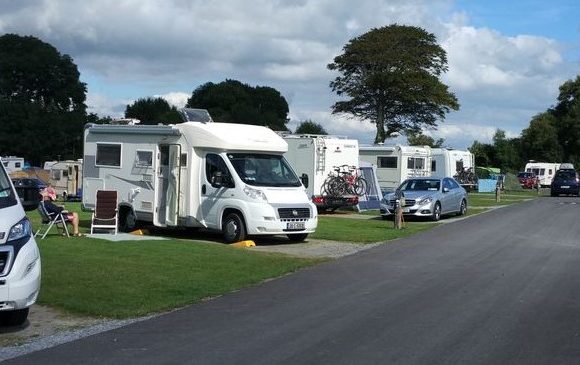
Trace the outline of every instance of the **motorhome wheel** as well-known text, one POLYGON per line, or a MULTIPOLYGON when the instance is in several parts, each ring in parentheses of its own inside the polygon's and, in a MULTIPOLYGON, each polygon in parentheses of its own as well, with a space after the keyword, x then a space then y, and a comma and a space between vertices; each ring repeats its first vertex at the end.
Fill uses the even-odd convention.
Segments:
POLYGON ((300 234, 288 234, 287 236, 291 242, 301 242, 303 241, 307 238, 308 234, 304 233, 300 234))
POLYGON ((25 308, 23 309, 0 312, 0 322, 7 326, 20 326, 25 323, 29 313, 29 308, 25 308))
POLYGON ((226 243, 232 243, 242 241, 246 238, 246 230, 242 219, 239 214, 235 213, 231 213, 226 216, 223 222, 223 231, 224 239, 226 243))
POLYGON ((121 217, 121 227, 120 227, 123 232, 129 232, 134 231, 137 227, 137 221, 136 217, 134 213, 131 209, 126 209, 124 214, 121 217))

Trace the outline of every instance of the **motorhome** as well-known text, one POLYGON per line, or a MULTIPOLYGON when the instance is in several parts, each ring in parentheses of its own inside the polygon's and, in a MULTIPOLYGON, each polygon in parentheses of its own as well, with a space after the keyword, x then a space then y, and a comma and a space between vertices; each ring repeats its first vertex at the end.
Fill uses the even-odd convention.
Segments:
POLYGON ((375 145, 371 146, 359 146, 359 160, 369 163, 376 166, 376 173, 380 187, 385 191, 394 191, 406 178, 415 177, 429 176, 430 172, 431 156, 431 148, 427 146, 408 146, 398 145, 392 146, 375 145))
POLYGON ((348 192, 340 195, 330 194, 324 186, 328 178, 336 174, 336 170, 342 166, 351 168, 354 174, 358 172, 359 156, 357 140, 334 136, 299 134, 284 135, 284 139, 288 144, 288 150, 284 156, 294 170, 301 178, 307 190, 309 196, 319 210, 336 209, 340 207, 357 205, 358 201, 357 195, 348 192))
POLYGON ((41 260, 38 247, 32 234, 32 228, 10 179, 2 163, 0 167, 0 218, 0 268, 0 323, 11 326, 22 325, 27 319, 30 306, 35 303, 40 289, 41 273, 41 260))
POLYGON ((554 176, 556 171, 560 168, 561 163, 549 163, 543 162, 529 161, 525 166, 525 172, 530 172, 534 174, 538 180, 541 187, 547 187, 551 185, 554 176))
POLYGON ((20 171, 24 168, 24 158, 20 157, 12 156, 5 156, 7 157, 2 157, 2 163, 7 173, 11 173, 15 172, 20 171))
POLYGON ((77 160, 71 160, 59 161, 51 165, 49 169, 49 182, 57 192, 57 194, 67 200, 78 198, 82 195, 82 168, 83 162, 82 158, 77 160))
POLYGON ((83 187, 82 205, 84 209, 95 209, 96 190, 117 190, 120 228, 126 232, 134 229, 138 221, 150 222, 159 227, 198 227, 221 231, 226 242, 242 241, 249 235, 286 235, 292 241, 303 241, 317 226, 317 211, 300 180, 283 156, 289 147, 283 138, 268 128, 260 126, 212 122, 207 111, 195 109, 183 109, 184 122, 173 125, 86 125, 84 133, 83 187))
POLYGON ((474 156, 470 151, 464 150, 458 150, 446 148, 431 148, 431 177, 454 177, 464 187, 474 188, 477 184, 477 180, 475 176, 475 161, 474 156))

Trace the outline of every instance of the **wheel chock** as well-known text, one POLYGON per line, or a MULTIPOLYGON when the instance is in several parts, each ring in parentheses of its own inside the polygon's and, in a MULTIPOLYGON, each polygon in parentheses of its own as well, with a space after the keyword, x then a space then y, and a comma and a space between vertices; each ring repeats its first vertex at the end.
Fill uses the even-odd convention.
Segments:
POLYGON ((130 233, 130 234, 137 235, 148 235, 149 233, 150 232, 146 229, 137 229, 139 230, 135 230, 131 232, 130 233))
POLYGON ((245 248, 252 247, 256 246, 254 241, 250 240, 243 240, 245 241, 241 241, 230 244, 230 246, 240 248, 245 248))

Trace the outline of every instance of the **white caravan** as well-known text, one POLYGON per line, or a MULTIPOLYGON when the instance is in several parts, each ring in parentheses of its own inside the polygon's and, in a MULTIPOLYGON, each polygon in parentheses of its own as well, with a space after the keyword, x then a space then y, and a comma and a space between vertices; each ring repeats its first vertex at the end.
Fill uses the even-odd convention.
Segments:
POLYGON ((56 191, 58 195, 63 197, 66 200, 72 198, 77 198, 81 196, 82 180, 82 168, 83 162, 82 158, 77 160, 71 160, 59 161, 51 165, 49 169, 49 182, 56 191))
POLYGON ((335 168, 342 166, 351 166, 358 170, 359 158, 358 141, 334 136, 314 135, 294 135, 284 135, 284 139, 288 144, 288 150, 284 155, 294 170, 300 177, 307 189, 307 193, 316 206, 320 209, 334 209, 345 206, 352 206, 358 204, 358 197, 354 195, 336 196, 327 196, 323 186, 326 179, 335 172, 335 168))
POLYGON ((560 168, 561 163, 547 163, 543 162, 529 161, 525 166, 525 172, 532 172, 538 179, 541 186, 544 187, 550 186, 556 171, 560 168))
POLYGON ((473 188, 477 183, 475 176, 475 161, 474 156, 470 151, 464 150, 459 150, 444 148, 431 148, 431 177, 454 177, 463 186, 473 188))
POLYGON ((35 303, 40 289, 41 273, 41 261, 39 251, 32 233, 32 228, 10 179, 7 174, 2 163, 0 167, 0 294, 0 324, 12 326, 21 325, 26 321, 30 306, 35 303))
POLYGON ((18 171, 22 171, 22 170, 24 166, 24 158, 20 157, 12 156, 5 156, 7 157, 2 157, 2 163, 7 173, 11 174, 10 173, 18 171))
POLYGON ((359 160, 369 163, 376 166, 376 173, 380 187, 386 191, 394 191, 406 178, 415 177, 429 176, 430 172, 431 156, 431 148, 427 146, 405 146, 399 145, 393 146, 376 145, 372 146, 359 146, 359 160))
POLYGON ((307 195, 301 182, 283 156, 288 147, 284 139, 268 128, 260 126, 211 122, 209 115, 200 119, 200 111, 188 109, 184 113, 189 121, 174 125, 86 125, 84 136, 83 191, 82 202, 85 209, 94 209, 97 189, 116 190, 118 194, 120 229, 127 231, 134 229, 137 220, 163 227, 200 227, 222 231, 226 242, 242 241, 249 235, 265 235, 285 234, 292 241, 302 241, 317 227, 317 210, 307 195))

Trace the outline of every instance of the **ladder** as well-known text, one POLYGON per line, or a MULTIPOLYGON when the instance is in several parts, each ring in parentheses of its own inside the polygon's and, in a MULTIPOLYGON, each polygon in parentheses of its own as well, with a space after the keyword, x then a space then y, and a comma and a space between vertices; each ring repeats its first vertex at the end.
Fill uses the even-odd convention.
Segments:
POLYGON ((326 151, 327 147, 326 147, 324 138, 320 137, 315 138, 316 154, 316 171, 325 171, 326 155, 326 151))

